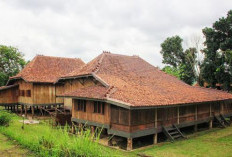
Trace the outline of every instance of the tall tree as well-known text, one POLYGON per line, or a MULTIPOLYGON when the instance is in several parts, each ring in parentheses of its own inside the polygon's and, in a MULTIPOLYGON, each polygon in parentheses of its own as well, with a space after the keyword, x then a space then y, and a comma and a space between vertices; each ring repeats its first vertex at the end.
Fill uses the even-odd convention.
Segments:
POLYGON ((191 48, 187 50, 184 51, 182 45, 182 43, 183 39, 182 39, 178 36, 168 37, 161 45, 161 49, 162 47, 161 53, 163 56, 163 63, 170 65, 167 69, 166 66, 163 70, 167 72, 170 72, 170 74, 178 74, 178 77, 185 82, 192 85, 195 80, 194 69, 191 65, 192 65, 192 62, 194 62, 196 57, 195 56, 195 49, 191 48))
POLYGON ((223 17, 214 23, 213 24, 212 29, 207 27, 203 29, 203 33, 206 39, 205 43, 204 43, 206 47, 203 51, 204 55, 205 53, 205 58, 202 65, 201 69, 203 78, 211 87, 215 87, 216 83, 219 83, 223 85, 223 89, 227 90, 231 90, 232 78, 232 10, 231 10, 227 13, 227 17, 223 17))
POLYGON ((0 86, 4 86, 9 78, 10 77, 15 75, 26 65, 26 61, 24 60, 23 55, 17 48, 9 46, 1 45, 0 46, 0 86))

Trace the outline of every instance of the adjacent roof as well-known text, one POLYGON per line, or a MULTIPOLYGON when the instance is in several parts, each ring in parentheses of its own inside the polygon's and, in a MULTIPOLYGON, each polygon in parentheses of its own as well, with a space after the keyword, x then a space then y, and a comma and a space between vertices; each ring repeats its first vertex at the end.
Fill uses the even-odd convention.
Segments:
POLYGON ((58 78, 63 76, 68 73, 72 72, 74 69, 78 69, 84 65, 86 64, 80 59, 78 58, 71 58, 55 57, 39 55, 37 55, 22 71, 15 76, 14 77, 10 77, 9 81, 16 79, 22 79, 28 82, 32 82, 49 83, 55 83, 58 78))
POLYGON ((17 87, 20 85, 16 84, 15 85, 3 86, 0 87, 0 91, 12 88, 17 87))
POLYGON ((172 76, 167 74, 155 67, 150 64, 144 60, 137 56, 128 56, 116 54, 107 53, 103 53, 97 57, 87 64, 80 69, 74 71, 65 76, 66 80, 70 77, 78 77, 86 75, 93 75, 99 78, 106 83, 105 87, 89 87, 85 89, 78 89, 77 91, 65 93, 63 96, 69 96, 89 98, 99 98, 103 99, 117 102, 121 102, 126 105, 134 107, 143 106, 153 106, 168 105, 183 104, 203 102, 210 101, 214 101, 221 100, 232 99, 232 94, 218 90, 191 86, 183 82, 172 76))

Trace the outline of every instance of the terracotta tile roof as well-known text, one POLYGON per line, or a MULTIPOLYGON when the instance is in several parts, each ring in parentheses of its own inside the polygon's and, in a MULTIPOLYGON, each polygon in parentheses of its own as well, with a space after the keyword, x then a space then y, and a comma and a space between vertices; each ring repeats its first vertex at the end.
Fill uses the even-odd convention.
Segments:
POLYGON ((75 68, 75 70, 80 68, 81 67, 86 64, 81 60, 82 59, 76 58, 75 59, 69 58, 55 57, 38 55, 19 73, 15 76, 14 77, 10 77, 10 80, 20 78, 24 79, 25 81, 32 82, 52 83, 56 82, 56 80, 60 77, 64 76, 66 74, 72 72, 75 68))
POLYGON ((102 86, 91 86, 89 87, 77 89, 76 91, 69 92, 62 95, 56 95, 59 96, 66 96, 86 98, 102 99, 104 99, 106 95, 108 89, 102 86))
MULTIPOLYGON (((232 99, 232 94, 225 92, 213 89, 208 89, 200 87, 195 87, 188 85, 174 77, 163 72, 157 68, 153 66, 137 56, 129 56, 114 54, 107 53, 103 53, 93 60, 87 64, 81 69, 73 72, 67 76, 77 76, 94 73, 95 75, 99 77, 109 85, 114 87, 115 92, 107 95, 109 96, 104 98, 107 99, 124 102, 126 104, 130 106, 149 106, 168 105, 181 104, 202 102, 211 101, 223 100, 228 99, 232 99)), ((91 93, 89 89, 85 92, 85 97, 91 98, 93 90, 92 89, 91 93)), ((75 94, 71 95, 75 97, 75 94)), ((75 93, 78 95, 78 92, 75 93)))

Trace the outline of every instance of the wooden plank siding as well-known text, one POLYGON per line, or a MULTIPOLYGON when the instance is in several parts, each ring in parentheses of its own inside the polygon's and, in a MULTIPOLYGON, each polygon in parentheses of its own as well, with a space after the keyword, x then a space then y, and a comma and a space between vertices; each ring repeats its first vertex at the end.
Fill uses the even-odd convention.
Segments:
MULTIPOLYGON (((94 82, 92 77, 89 78, 84 78, 84 79, 82 78, 70 80, 65 81, 64 88, 63 86, 63 90, 64 94, 66 92, 74 91, 80 88, 96 85, 101 83, 97 82, 94 82)), ((72 98, 64 98, 64 106, 67 108, 71 109, 72 107, 72 98)))
POLYGON ((13 104, 18 103, 19 90, 18 86, 16 87, 10 88, 5 90, 1 90, 0 93, 0 104, 4 105, 5 104, 13 104))
POLYGON ((19 84, 19 100, 18 98, 19 103, 32 104, 33 104, 33 94, 34 96, 33 89, 33 83, 29 83, 24 81, 25 80, 19 80, 15 83, 18 84, 19 84), (27 91, 31 91, 31 96, 29 96, 27 95, 27 91))
POLYGON ((203 121, 209 119, 211 116, 220 114, 232 114, 232 102, 223 101, 223 102, 206 103, 202 104, 190 105, 176 107, 162 108, 157 108, 157 123, 155 120, 155 109, 132 110, 126 109, 112 105, 111 106, 111 129, 116 130, 132 133, 138 131, 158 128, 156 129, 161 130, 161 126, 170 126, 174 124, 192 123, 198 121, 203 121), (210 112, 210 104, 211 106, 211 115, 210 112), (128 119, 132 119, 129 122, 128 119))
POLYGON ((55 85, 51 84, 40 84, 34 83, 33 86, 33 104, 50 104, 54 103, 55 105, 56 101, 56 94, 55 85))
POLYGON ((72 118, 75 118, 87 121, 89 121, 97 123, 109 125, 110 123, 110 105, 106 103, 105 102, 104 109, 104 114, 98 113, 94 113, 94 101, 86 101, 86 111, 78 111, 77 108, 77 103, 74 102, 78 99, 73 99, 73 105, 72 114, 72 118))

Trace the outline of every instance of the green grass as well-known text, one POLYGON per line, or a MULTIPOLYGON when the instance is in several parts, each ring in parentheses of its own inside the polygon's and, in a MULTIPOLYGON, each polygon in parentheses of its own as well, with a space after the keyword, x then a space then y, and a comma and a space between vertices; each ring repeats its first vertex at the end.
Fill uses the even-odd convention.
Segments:
MULTIPOLYGON (((83 132, 82 136, 72 136, 64 129, 57 129, 51 128, 45 121, 37 125, 26 125, 24 130, 21 129, 22 123, 19 122, 20 117, 16 116, 12 113, 12 121, 8 127, 4 126, 0 127, 0 134, 3 134, 9 138, 13 140, 17 141, 17 143, 31 151, 36 155, 41 156, 125 156, 137 156, 137 154, 144 154, 157 157, 215 157, 232 157, 232 127, 221 129, 215 128, 211 130, 202 131, 192 135, 186 140, 177 141, 173 143, 166 142, 156 145, 138 149, 131 152, 127 152, 119 150, 115 150, 101 145, 96 142, 93 142, 91 139, 90 131, 83 132)), ((7 149, 8 145, 7 144, 4 146, 0 145, 0 153, 2 149, 7 149)), ((1 138, 0 139, 0 143, 2 143, 1 138)))
POLYGON ((193 135, 186 140, 179 141, 172 143, 165 143, 145 149, 141 150, 137 150, 132 153, 135 154, 140 153, 144 154, 159 157, 232 157, 232 127, 227 127, 229 128, 221 129, 217 129, 217 128, 210 130, 199 132, 193 135))
POLYGON ((22 123, 18 122, 20 118, 12 115, 13 119, 9 126, 10 127, 0 127, 0 133, 1 133, 13 140, 16 140, 19 144, 32 151, 37 155, 42 156, 121 156, 122 154, 121 152, 105 147, 92 140, 91 137, 90 130, 85 131, 79 136, 71 136, 67 130, 69 128, 63 129, 59 128, 55 129, 45 122, 43 122, 37 125, 25 125, 24 129, 25 130, 21 129, 22 123))

